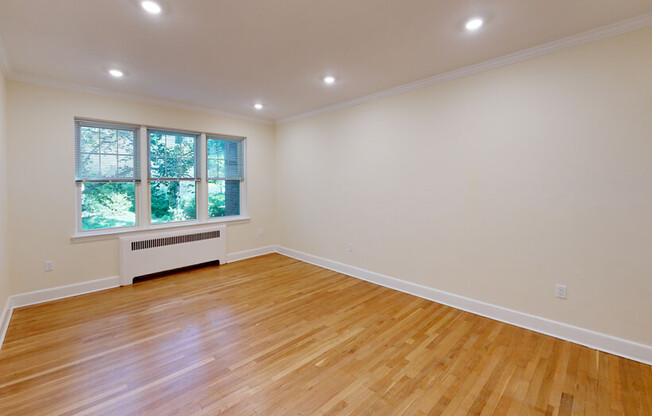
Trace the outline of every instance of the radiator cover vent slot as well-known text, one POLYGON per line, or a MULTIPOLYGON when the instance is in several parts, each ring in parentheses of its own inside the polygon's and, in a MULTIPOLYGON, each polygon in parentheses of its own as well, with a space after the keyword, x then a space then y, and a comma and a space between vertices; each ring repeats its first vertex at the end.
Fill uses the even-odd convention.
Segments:
POLYGON ((220 238, 220 230, 214 231, 183 235, 158 238, 131 242, 131 251, 141 250, 173 245, 177 244, 181 244, 216 238, 220 238))

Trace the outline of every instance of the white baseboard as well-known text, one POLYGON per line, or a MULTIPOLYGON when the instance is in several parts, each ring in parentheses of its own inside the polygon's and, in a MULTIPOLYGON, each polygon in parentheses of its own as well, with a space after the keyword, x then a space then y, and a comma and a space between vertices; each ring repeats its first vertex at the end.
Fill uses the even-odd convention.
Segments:
MULTIPOLYGON (((0 315, 0 349, 1 349, 9 324, 14 309, 17 308, 50 301, 79 295, 112 288, 120 286, 120 277, 119 275, 80 283, 9 296, 0 315)), ((227 263, 234 262, 267 254, 275 253, 277 250, 275 245, 267 246, 233 253, 227 254, 227 263)))
POLYGON ((110 277, 63 286, 9 296, 3 312, 0 316, 0 348, 1 350, 9 324, 14 309, 22 307, 89 293, 117 287, 120 285, 119 275, 110 277))
POLYGON ((110 277, 89 281, 63 286, 35 291, 11 296, 12 304, 13 309, 17 308, 55 300, 84 294, 103 290, 113 288, 120 286, 120 279, 118 275, 110 277))
POLYGON ((248 250, 232 253, 227 254, 227 263, 229 263, 247 259, 277 252, 277 246, 271 245, 267 246, 248 250))
MULTIPOLYGON (((386 287, 459 309, 544 334, 633 360, 652 365, 652 346, 641 344, 567 324, 509 309, 413 283, 349 265, 280 246, 268 246, 229 254, 226 262, 233 262, 276 252, 276 253, 386 287)), ((107 289, 119 286, 119 275, 106 278, 59 287, 10 296, 0 316, 0 349, 4 339, 13 310, 20 307, 107 289)))
POLYGON ((435 289, 388 276, 280 246, 276 250, 280 254, 363 280, 462 310, 496 320, 602 351, 647 364, 652 366, 652 346, 642 344, 582 328, 536 316, 435 289))
POLYGON ((6 301, 4 307, 0 316, 0 350, 4 341, 12 314, 13 310, 12 303, 12 298, 13 297, 9 296, 6 301))

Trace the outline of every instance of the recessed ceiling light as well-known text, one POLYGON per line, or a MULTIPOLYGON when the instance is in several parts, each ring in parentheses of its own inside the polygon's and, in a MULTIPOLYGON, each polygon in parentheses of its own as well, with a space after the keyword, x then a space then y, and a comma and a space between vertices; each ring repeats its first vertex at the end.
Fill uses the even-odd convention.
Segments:
POLYGON ((254 108, 257 110, 261 110, 265 107, 260 103, 256 103, 255 105, 254 103, 254 108))
POLYGON ((467 30, 472 31, 474 31, 480 28, 483 24, 483 19, 479 18, 475 18, 468 20, 465 26, 467 30))
POLYGON ((153 1, 147 0, 141 2, 141 5, 144 10, 151 14, 160 14, 162 9, 160 5, 153 1))
POLYGON ((327 76, 322 80, 328 85, 330 85, 334 83, 335 82, 335 78, 332 76, 327 76))
POLYGON ((110 71, 109 69, 109 74, 114 77, 116 78, 120 78, 124 76, 124 73, 121 71, 117 69, 111 69, 110 71))

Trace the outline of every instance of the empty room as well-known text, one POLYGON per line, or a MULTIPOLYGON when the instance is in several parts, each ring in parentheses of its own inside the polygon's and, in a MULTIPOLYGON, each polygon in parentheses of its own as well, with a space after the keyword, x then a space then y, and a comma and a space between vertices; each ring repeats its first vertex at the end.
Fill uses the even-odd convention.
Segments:
POLYGON ((0 0, 0 416, 253 415, 652 416, 652 0, 459 0, 240 0, 0 0))

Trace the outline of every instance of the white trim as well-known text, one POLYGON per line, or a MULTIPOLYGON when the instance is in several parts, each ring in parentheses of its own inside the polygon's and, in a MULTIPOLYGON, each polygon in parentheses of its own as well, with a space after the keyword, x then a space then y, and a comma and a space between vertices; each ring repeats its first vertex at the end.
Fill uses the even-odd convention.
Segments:
POLYGON ((1 350, 8 328, 11 318, 13 312, 12 299, 13 297, 9 296, 6 301, 5 305, 0 316, 0 350, 1 350))
POLYGON ((430 86, 477 74, 559 51, 636 30, 652 26, 652 12, 637 17, 588 31, 562 39, 554 41, 479 63, 388 89, 304 113, 276 120, 276 124, 281 124, 299 120, 335 111, 430 86))
MULTIPOLYGON (((46 289, 10 296, 8 298, 6 302, 0 318, 0 349, 1 349, 9 324, 14 309, 17 308, 80 295, 113 288, 120 286, 120 276, 110 277, 63 286, 46 289)), ((228 263, 277 252, 276 246, 271 245, 254 249, 228 254, 227 259, 228 263)))
MULTIPOLYGON (((147 130, 147 126, 141 125, 139 135, 140 167, 141 181, 136 183, 136 208, 137 212, 136 219, 136 225, 137 229, 142 230, 149 228, 150 224, 151 203, 150 196, 150 185, 148 181, 142 181, 143 175, 147 178, 149 174, 149 139, 147 130)), ((80 210, 81 208, 81 200, 80 202, 80 210)), ((77 230, 81 230, 81 224, 79 229, 77 230)), ((77 233, 77 235, 81 235, 81 233, 77 233)))
POLYGON ((20 294, 9 296, 2 313, 0 316, 0 349, 1 349, 7 332, 12 314, 14 309, 22 307, 51 301, 80 295, 99 291, 112 288, 119 287, 119 275, 110 277, 63 286, 46 289, 20 294))
MULTIPOLYGON (((284 247, 272 245, 226 255, 228 263, 277 252, 282 255, 399 291, 492 319, 544 334, 650 365, 652 365, 652 346, 642 344, 586 329, 494 305, 410 282, 284 247)), ((0 317, 0 349, 6 332, 13 309, 20 307, 107 289, 119 286, 119 275, 106 278, 22 294, 10 296, 0 317)))
POLYGON ((10 296, 12 303, 12 308, 17 308, 51 301, 80 295, 108 289, 120 286, 120 279, 118 275, 109 277, 62 286, 51 288, 10 296))
POLYGON ((260 256, 277 252, 277 246, 272 245, 248 250, 232 253, 227 254, 227 263, 237 262, 238 261, 260 256))
POLYGON ((601 333, 498 306, 402 280, 385 275, 316 256, 277 245, 277 252, 283 255, 376 284, 482 316, 564 340, 647 364, 652 366, 652 346, 642 344, 601 333))
POLYGON ((87 232, 76 234, 71 237, 71 241, 75 243, 115 239, 120 237, 148 233, 146 234, 168 231, 171 229, 186 228, 190 229, 209 225, 220 224, 228 224, 245 223, 250 221, 251 217, 235 216, 230 217, 212 218, 202 222, 196 221, 189 221, 174 223, 156 224, 150 225, 146 228, 140 228, 130 227, 122 229, 114 228, 107 231, 87 232))
POLYGON ((240 215, 244 216, 248 216, 248 188, 249 184, 248 171, 248 144, 249 140, 245 137, 246 138, 242 138, 242 149, 243 174, 243 178, 240 182, 240 215))
POLYGON ((47 77, 21 73, 9 72, 5 74, 10 80, 27 83, 73 91, 104 96, 141 103, 208 114, 235 119, 239 119, 267 125, 275 124, 272 120, 265 119, 242 115, 229 112, 210 107, 184 102, 142 95, 80 84, 54 79, 47 77))
POLYGON ((196 157, 196 162, 198 165, 200 180, 196 184, 196 204, 197 218, 200 222, 204 222, 209 219, 208 210, 209 210, 208 203, 208 192, 207 169, 207 148, 206 133, 200 133, 198 148, 199 157, 196 157))

